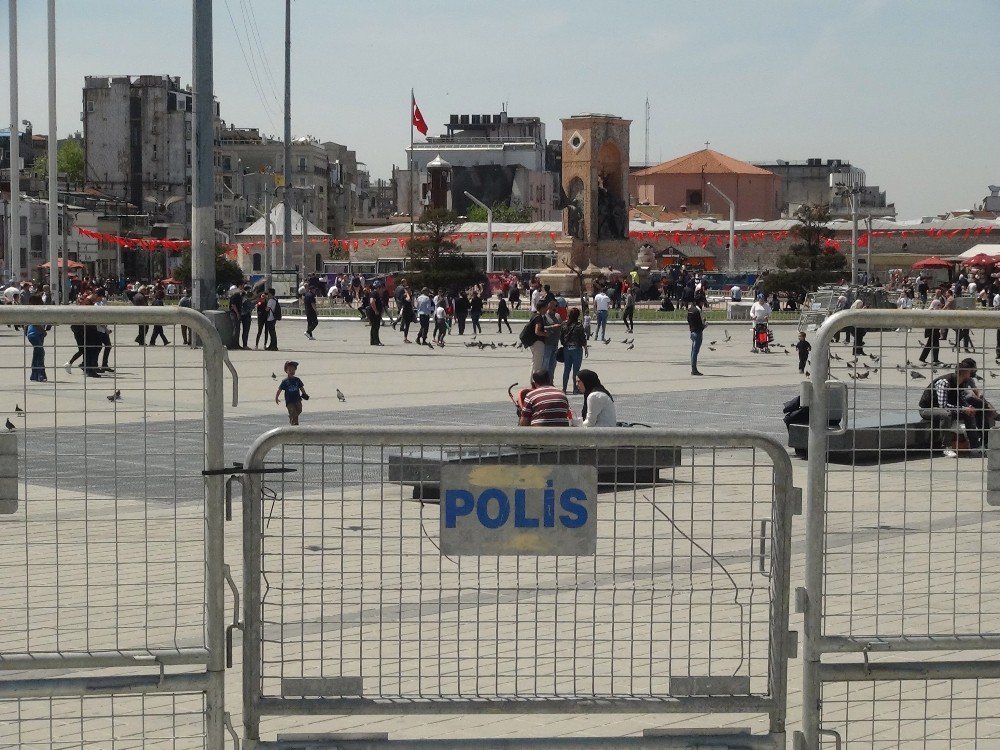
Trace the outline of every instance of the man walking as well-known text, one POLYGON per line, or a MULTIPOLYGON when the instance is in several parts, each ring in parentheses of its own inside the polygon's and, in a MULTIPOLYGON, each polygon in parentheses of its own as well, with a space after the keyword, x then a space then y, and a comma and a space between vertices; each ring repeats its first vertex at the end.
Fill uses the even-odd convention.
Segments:
POLYGON ((594 303, 597 314, 597 322, 595 332, 595 341, 599 340, 603 341, 606 337, 606 327, 608 316, 608 312, 611 305, 611 300, 605 290, 601 289, 594 298, 594 303))
POLYGON ((316 296, 314 287, 310 284, 305 290, 303 297, 303 305, 306 317, 307 325, 306 330, 304 335, 310 340, 314 340, 313 332, 318 325, 318 315, 316 303, 316 296))
POLYGON ((687 310, 687 320, 689 327, 691 343, 691 351, 690 355, 691 367, 691 374, 694 376, 700 376, 704 375, 698 370, 698 357, 703 340, 703 332, 706 326, 703 312, 701 308, 692 301, 689 304, 687 310))
POLYGON ((280 305, 276 297, 276 293, 274 288, 269 288, 267 299, 265 303, 266 314, 265 323, 265 340, 269 342, 266 348, 269 351, 277 351, 276 323, 280 318, 280 305))

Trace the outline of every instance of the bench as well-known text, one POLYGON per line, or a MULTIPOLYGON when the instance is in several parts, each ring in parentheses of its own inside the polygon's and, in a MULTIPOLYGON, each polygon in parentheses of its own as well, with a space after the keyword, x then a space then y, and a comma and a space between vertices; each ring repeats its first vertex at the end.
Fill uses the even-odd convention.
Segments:
MULTIPOLYGON (((844 432, 833 431, 828 437, 828 461, 835 463, 853 463, 859 461, 875 461, 885 457, 899 457, 914 451, 929 451, 939 446, 934 432, 940 432, 940 428, 935 429, 932 418, 917 412, 883 412, 876 415, 859 418, 849 417, 844 432)), ((806 457, 808 453, 809 425, 788 425, 788 446, 794 449, 797 456, 806 457)))
POLYGON ((598 467, 598 486, 646 485, 657 483, 661 469, 673 468, 681 463, 681 451, 679 447, 567 448, 523 448, 511 447, 464 450, 450 450, 442 449, 410 451, 388 456, 387 480, 413 487, 413 499, 436 499, 440 497, 441 468, 446 465, 543 465, 548 464, 589 465, 598 467))

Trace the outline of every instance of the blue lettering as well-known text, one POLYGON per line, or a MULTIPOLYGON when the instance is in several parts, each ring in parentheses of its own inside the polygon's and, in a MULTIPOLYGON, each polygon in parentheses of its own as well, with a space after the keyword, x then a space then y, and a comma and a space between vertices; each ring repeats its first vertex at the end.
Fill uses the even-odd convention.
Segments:
POLYGON ((510 516, 510 504, 508 498, 504 492, 496 488, 486 490, 480 494, 476 507, 478 517, 480 522, 486 529, 497 529, 504 525, 510 516), (497 501, 497 511, 496 516, 491 516, 489 512, 489 504, 492 499, 497 501))
POLYGON ((445 528, 455 528, 457 518, 471 513, 475 507, 475 499, 472 493, 466 490, 452 489, 446 491, 445 502, 445 528))
POLYGON ((553 489, 553 484, 552 480, 548 480, 543 495, 543 524, 545 528, 553 528, 555 525, 555 493, 553 489))
POLYGON ((516 489, 514 493, 515 525, 516 528, 537 528, 539 525, 539 519, 526 516, 526 494, 524 489, 516 489))
POLYGON ((585 493, 581 490, 576 488, 569 488, 562 493, 560 497, 560 506, 566 513, 571 515, 560 515, 560 520, 566 528, 574 529, 582 527, 586 523, 588 515, 586 507, 576 501, 586 501, 587 497, 585 493))

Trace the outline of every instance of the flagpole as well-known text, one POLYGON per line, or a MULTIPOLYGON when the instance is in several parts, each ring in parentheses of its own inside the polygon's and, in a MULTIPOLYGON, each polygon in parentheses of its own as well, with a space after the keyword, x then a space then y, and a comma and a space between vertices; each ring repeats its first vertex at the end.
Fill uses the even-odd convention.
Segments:
POLYGON ((410 147, 408 155, 408 167, 409 177, 408 181, 409 205, 410 235, 411 242, 414 238, 413 194, 414 180, 414 160, 413 156, 414 136, 414 122, 415 100, 414 91, 411 87, 411 103, 409 115, 410 127, 410 147))

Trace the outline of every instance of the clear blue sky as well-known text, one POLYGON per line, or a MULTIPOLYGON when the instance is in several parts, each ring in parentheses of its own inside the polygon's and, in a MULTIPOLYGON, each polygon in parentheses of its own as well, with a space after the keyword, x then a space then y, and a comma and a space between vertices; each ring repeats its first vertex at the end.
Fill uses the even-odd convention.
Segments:
MULTIPOLYGON (((882 185, 904 218, 973 206, 1000 177, 1000 2, 996 0, 760 0, 723 0, 713 3, 638 0, 628 3, 603 0, 458 0, 334 2, 330 0, 293 0, 293 131, 352 146, 376 177, 388 177, 392 164, 405 161, 410 86, 434 135, 452 113, 495 113, 506 100, 510 115, 540 115, 551 139, 560 137, 559 118, 590 110, 632 118, 632 162, 643 161, 644 97, 651 100, 650 157, 655 163, 696 150, 707 140, 713 148, 743 160, 842 158, 866 169, 870 183, 882 185)), ((58 0, 59 136, 80 128, 81 91, 84 74, 173 74, 191 82, 191 0, 58 0)), ((216 91, 225 121, 281 134, 282 0, 215 0, 216 91)), ((20 0, 21 118, 33 120, 39 133, 47 131, 45 3, 20 0)), ((7 54, 1 55, 0 80, 8 81, 7 54)), ((0 105, 8 123, 6 87, 0 105)))

